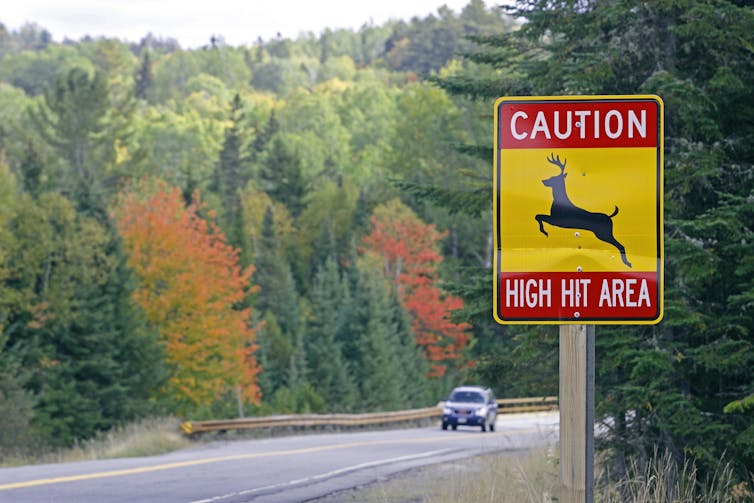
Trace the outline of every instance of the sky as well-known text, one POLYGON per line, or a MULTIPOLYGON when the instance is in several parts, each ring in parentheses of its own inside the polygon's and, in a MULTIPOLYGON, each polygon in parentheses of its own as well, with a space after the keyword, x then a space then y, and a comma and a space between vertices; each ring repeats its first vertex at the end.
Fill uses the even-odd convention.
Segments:
MULTIPOLYGON (((207 44, 212 35, 221 35, 229 45, 251 45, 260 37, 266 40, 274 37, 279 33, 286 38, 296 38, 300 33, 311 32, 318 35, 326 28, 358 28, 366 23, 381 24, 389 20, 408 19, 415 16, 425 17, 436 12, 441 5, 446 5, 458 14, 470 0, 318 0, 314 1, 294 0, 5 0, 0 11, 0 20, 9 30, 16 30, 27 22, 35 23, 48 30, 58 43, 67 37, 75 40, 87 35, 94 37, 102 36, 136 42, 151 32, 155 37, 176 39, 183 48, 195 48, 207 44)), ((484 0, 488 7, 498 3, 493 0, 484 0)))

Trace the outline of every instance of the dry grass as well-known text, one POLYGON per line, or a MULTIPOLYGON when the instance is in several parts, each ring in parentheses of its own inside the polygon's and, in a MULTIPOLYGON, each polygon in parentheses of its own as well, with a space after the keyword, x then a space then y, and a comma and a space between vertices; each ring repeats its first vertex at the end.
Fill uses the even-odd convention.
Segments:
MULTIPOLYGON (((362 489, 331 495, 321 501, 329 503, 455 503, 462 501, 480 503, 553 503, 559 500, 557 451, 550 449, 540 449, 523 453, 505 452, 416 469, 362 489)), ((608 481, 595 488, 594 502, 601 503, 754 503, 754 494, 749 483, 736 484, 730 464, 721 462, 716 472, 707 480, 699 480, 696 468, 691 462, 680 466, 667 454, 655 456, 651 462, 641 468, 634 462, 626 477, 616 481, 608 481)))
POLYGON ((390 502, 411 503, 456 503, 461 502, 488 503, 549 503, 557 486, 557 469, 555 453, 548 449, 530 451, 503 452, 415 469, 359 490, 347 491, 328 496, 318 501, 329 503, 386 503, 390 502))
POLYGON ((422 501, 426 503, 446 503, 462 501, 472 501, 482 503, 537 503, 550 502, 557 487, 558 478, 556 453, 551 449, 540 449, 523 453, 484 456, 478 459, 478 469, 473 473, 461 473, 446 480, 436 481, 442 488, 435 494, 427 494, 422 501))
POLYGON ((52 452, 45 452, 27 453, 12 455, 2 459, 1 466, 16 466, 29 464, 54 463, 127 457, 151 456, 181 449, 189 446, 190 442, 180 434, 177 420, 173 418, 153 418, 146 419, 117 428, 92 439, 83 442, 71 448, 52 452))
POLYGON ((742 503, 754 501, 754 496, 748 483, 736 483, 731 465, 721 460, 713 474, 705 480, 700 480, 696 465, 686 460, 681 467, 667 451, 661 455, 656 452, 650 461, 644 466, 640 466, 635 461, 631 463, 627 474, 623 479, 605 484, 595 496, 595 502, 602 503, 694 503, 700 502, 711 503, 742 503))
POLYGON ((79 448, 84 455, 84 459, 103 459, 125 457, 152 456, 188 447, 189 442, 180 432, 177 420, 170 418, 152 418, 129 424, 123 427, 115 429, 102 436, 86 442, 79 448))

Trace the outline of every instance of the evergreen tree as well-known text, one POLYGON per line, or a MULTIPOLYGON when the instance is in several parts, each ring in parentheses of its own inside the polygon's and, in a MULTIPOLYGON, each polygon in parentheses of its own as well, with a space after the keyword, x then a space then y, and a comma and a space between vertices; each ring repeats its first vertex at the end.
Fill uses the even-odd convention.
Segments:
POLYGON ((56 330, 54 334, 55 357, 60 363, 51 367, 41 382, 35 424, 52 442, 61 445, 70 445, 74 440, 88 438, 100 432, 154 412, 150 407, 149 402, 166 378, 160 348, 155 334, 147 330, 143 316, 130 298, 134 287, 133 274, 125 266, 125 256, 113 240, 110 246, 114 263, 103 284, 76 284, 77 311, 69 326, 56 330))
POLYGON ((260 355, 259 362, 263 370, 260 374, 259 384, 263 397, 272 397, 276 391, 286 386, 287 378, 294 349, 292 342, 283 334, 274 314, 268 311, 264 313, 262 329, 259 334, 260 355))
POLYGON ((0 258, 0 415, 3 419, 0 423, 0 460, 7 454, 15 454, 23 452, 24 448, 32 445, 35 433, 31 424, 36 397, 28 390, 28 383, 34 370, 24 358, 26 353, 35 350, 36 341, 26 341, 26 351, 18 351, 14 332, 24 326, 16 313, 22 310, 26 299, 22 278, 18 277, 19 269, 16 257, 27 244, 20 241, 18 234, 14 230, 20 208, 28 205, 28 201, 23 201, 8 167, 0 160, 0 249, 4 250, 0 258))
POLYGON ((331 219, 326 217, 322 224, 320 233, 313 245, 313 253, 310 262, 310 266, 309 270, 317 273, 324 267, 328 260, 333 260, 337 265, 337 246, 336 239, 331 219))
POLYGON ((362 330, 355 333, 360 349, 360 357, 357 361, 357 381, 363 406, 367 411, 388 410, 397 410, 407 404, 407 388, 415 384, 407 381, 406 369, 401 366, 401 348, 390 300, 390 287, 377 264, 366 264, 360 267, 358 297, 365 323, 362 330))
POLYGON ((135 76, 134 96, 138 99, 147 100, 147 93, 153 84, 153 64, 151 58, 151 50, 145 49, 142 54, 141 64, 138 71, 135 76))
POLYGON ((750 298, 754 272, 744 249, 751 238, 750 200, 754 193, 752 138, 754 134, 752 87, 743 85, 754 77, 754 61, 748 48, 753 45, 754 12, 734 1, 642 2, 630 0, 605 3, 533 1, 517 2, 510 13, 528 19, 517 32, 497 37, 476 37, 481 49, 468 57, 470 72, 435 80, 451 92, 479 97, 490 105, 497 96, 525 94, 540 95, 581 94, 659 94, 665 102, 665 202, 666 292, 664 321, 656 327, 600 327, 597 343, 597 412, 611 424, 603 439, 616 455, 616 474, 625 469, 626 454, 648 460, 655 449, 668 449, 678 460, 691 453, 703 471, 716 467, 724 448, 742 474, 754 466, 752 430, 742 416, 746 409, 725 405, 749 396, 754 388, 752 320, 741 308, 750 298))
POLYGON ((406 384, 405 393, 406 407, 417 408, 425 407, 429 404, 435 403, 439 397, 447 393, 446 389, 433 389, 433 385, 426 377, 431 369, 425 357, 423 349, 416 342, 416 336, 413 330, 409 314, 402 302, 397 290, 391 287, 389 301, 390 305, 391 321, 397 335, 397 342, 399 349, 399 365, 404 371, 406 384))
POLYGON ((361 357, 361 349, 356 335, 361 333, 365 328, 367 320, 364 306, 360 304, 362 300, 359 294, 360 288, 360 270, 357 264, 359 259, 357 254, 355 245, 353 245, 346 261, 347 265, 343 268, 342 275, 343 279, 342 308, 344 319, 336 334, 336 341, 341 346, 344 358, 349 366, 351 375, 355 377, 358 369, 358 362, 361 357))
POLYGON ((261 155, 267 148, 271 139, 280 128, 280 125, 274 110, 270 114, 267 125, 263 128, 257 127, 256 135, 252 144, 251 155, 253 161, 257 161, 260 159, 261 155))
POLYGON ((284 142, 280 136, 275 136, 262 164, 260 175, 262 186, 271 198, 285 205, 294 217, 299 216, 304 206, 304 197, 307 190, 307 186, 302 169, 302 161, 300 155, 284 142))
POLYGON ((242 104, 240 96, 237 92, 231 103, 229 123, 225 130, 223 144, 215 170, 213 188, 220 195, 223 213, 221 222, 230 243, 239 248, 248 249, 248 246, 244 246, 244 238, 241 203, 239 195, 239 190, 246 185, 248 180, 241 127, 243 116, 242 104))
POLYGON ((30 194, 34 198, 38 197, 43 188, 44 163, 36 147, 29 141, 24 156, 20 163, 19 168, 24 190, 30 194))
POLYGON ((342 308, 345 287, 337 265, 331 256, 325 262, 315 276, 312 294, 312 306, 313 316, 307 335, 307 352, 309 365, 308 380, 327 403, 332 404, 331 412, 343 412, 351 409, 356 400, 356 389, 344 358, 341 346, 337 340, 337 334, 340 327, 344 322, 344 315, 342 308))
POLYGON ((119 109, 114 109, 111 102, 107 77, 101 72, 96 72, 92 75, 80 68, 75 68, 56 80, 53 86, 45 91, 43 103, 29 110, 31 119, 37 133, 59 153, 66 166, 55 182, 63 192, 72 194, 81 210, 97 215, 102 222, 106 221, 105 185, 107 181, 108 169, 116 157, 115 140, 125 138, 128 118, 132 109, 131 102, 125 101, 119 109))
MULTIPOLYGON (((283 376, 273 378, 273 382, 282 382, 289 386, 303 381, 305 371, 301 356, 303 351, 302 328, 298 296, 290 267, 285 258, 275 233, 273 209, 267 206, 263 220, 260 248, 255 260, 256 271, 255 280, 260 289, 253 300, 259 313, 271 313, 280 329, 280 336, 285 340, 277 345, 286 349, 288 361, 283 376)), ((259 339, 264 341, 264 333, 259 339)))
POLYGON ((41 439, 55 445, 70 445, 74 440, 86 438, 123 422, 152 412, 149 403, 164 377, 160 348, 153 333, 148 332, 142 315, 132 300, 134 285, 133 275, 125 266, 125 257, 111 230, 105 228, 91 218, 76 214, 68 201, 58 195, 48 193, 33 202, 30 198, 15 219, 15 237, 22 245, 14 250, 11 259, 21 279, 13 287, 19 303, 9 317, 5 333, 7 349, 30 371, 26 388, 35 395, 33 424, 41 439))

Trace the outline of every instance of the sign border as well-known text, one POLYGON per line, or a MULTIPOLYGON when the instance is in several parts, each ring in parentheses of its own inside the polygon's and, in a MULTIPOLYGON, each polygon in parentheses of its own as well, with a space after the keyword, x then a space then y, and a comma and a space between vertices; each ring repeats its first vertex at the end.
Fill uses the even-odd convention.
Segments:
POLYGON ((664 315, 664 209, 663 205, 664 183, 664 102, 658 95, 585 95, 563 96, 506 96, 496 99, 494 106, 494 147, 493 200, 493 316, 496 322, 501 325, 530 324, 582 325, 586 323, 594 323, 614 325, 624 324, 641 325, 650 325, 659 323, 664 315), (553 103, 596 102, 640 102, 654 101, 658 112, 656 173, 657 235, 657 269, 658 279, 657 288, 658 308, 655 316, 648 318, 525 318, 505 319, 500 311, 500 271, 502 251, 500 247, 501 231, 501 171, 499 118, 501 106, 506 103, 526 102, 531 103, 553 103))

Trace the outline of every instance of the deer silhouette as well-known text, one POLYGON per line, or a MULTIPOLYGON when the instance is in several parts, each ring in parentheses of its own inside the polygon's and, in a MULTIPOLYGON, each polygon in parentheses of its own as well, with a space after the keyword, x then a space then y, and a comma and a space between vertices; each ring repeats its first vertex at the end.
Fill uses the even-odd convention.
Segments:
POLYGON ((549 236, 542 224, 547 223, 553 226, 564 228, 579 229, 590 231, 600 240, 616 247, 621 255, 622 262, 629 268, 633 267, 626 257, 626 252, 624 246, 616 240, 613 234, 613 225, 612 218, 619 212, 617 204, 612 214, 597 213, 588 211, 578 207, 570 200, 567 194, 565 184, 566 172, 565 174, 566 160, 562 161, 552 153, 546 160, 560 168, 560 174, 541 181, 544 185, 552 189, 553 201, 549 215, 537 214, 535 218, 539 224, 540 230, 545 236, 549 236))

